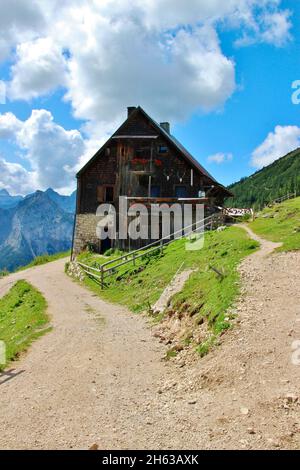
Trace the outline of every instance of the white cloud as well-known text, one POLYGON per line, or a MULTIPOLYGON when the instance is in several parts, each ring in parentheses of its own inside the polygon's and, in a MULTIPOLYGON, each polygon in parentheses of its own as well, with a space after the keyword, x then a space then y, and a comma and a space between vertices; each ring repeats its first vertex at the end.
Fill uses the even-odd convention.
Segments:
POLYGON ((111 123, 123 117, 127 104, 140 104, 155 117, 176 120, 183 119, 196 109, 209 110, 219 107, 231 96, 235 87, 234 64, 222 54, 215 31, 210 27, 197 28, 194 32, 179 31, 175 37, 166 34, 162 37, 158 37, 153 33, 149 33, 141 26, 128 21, 126 24, 102 25, 100 29, 97 23, 95 32, 96 42, 85 48, 74 48, 72 58, 69 63, 70 71, 69 90, 66 97, 72 102, 75 115, 79 118, 94 122, 111 123))
POLYGON ((83 129, 89 136, 89 142, 85 142, 78 131, 68 131, 54 122, 50 113, 44 110, 34 111, 29 119, 21 122, 13 115, 0 116, 0 137, 14 139, 28 161, 35 176, 35 184, 42 189, 48 186, 65 190, 74 174, 74 169, 85 162, 108 135, 124 118, 126 106, 139 104, 157 119, 175 121, 182 120, 194 113, 221 109, 236 89, 234 60, 223 53, 218 34, 219 25, 236 32, 244 43, 263 42, 281 46, 290 36, 290 12, 281 8, 281 0, 191 0, 187 1, 159 0, 39 0, 0 0, 0 61, 9 58, 12 62, 10 81, 6 83, 9 99, 31 99, 50 93, 60 86, 67 88, 65 99, 71 103, 74 115, 84 121, 83 129))
POLYGON ((256 43, 265 43, 280 47, 286 44, 291 39, 291 35, 290 31, 292 26, 290 19, 291 13, 289 10, 273 11, 266 10, 253 21, 251 27, 249 22, 248 27, 243 33, 242 37, 236 41, 236 46, 247 46, 256 43))
POLYGON ((50 38, 41 38, 18 45, 16 52, 16 64, 11 67, 12 78, 9 89, 9 97, 12 99, 20 99, 28 100, 32 98, 46 94, 60 86, 65 84, 66 72, 66 62, 60 47, 50 38))
POLYGON ((175 2, 171 0, 134 0, 130 2, 122 0, 107 0, 101 4, 97 2, 78 10, 72 15, 75 23, 80 19, 80 30, 67 30, 64 38, 65 44, 72 44, 67 98, 71 101, 76 117, 102 125, 121 119, 124 115, 124 108, 129 104, 139 104, 145 107, 154 117, 178 121, 197 111, 208 111, 220 108, 235 90, 235 65, 232 59, 225 56, 221 49, 215 26, 220 22, 225 22, 233 28, 244 29, 255 38, 264 33, 265 40, 269 42, 275 33, 279 35, 279 31, 274 26, 276 13, 277 23, 282 12, 278 10, 279 0, 230 0, 226 2, 222 0, 191 0, 187 2, 175 2), (258 10, 258 17, 254 12, 258 10))
POLYGON ((6 103, 6 83, 4 81, 0 80, 0 105, 6 103))
MULTIPOLYGON (((178 121, 197 111, 208 111, 222 107, 235 90, 235 65, 232 59, 225 56, 222 51, 217 33, 217 26, 221 23, 244 34, 243 38, 281 44, 289 34, 290 25, 287 11, 280 9, 280 0, 192 0, 188 2, 168 0, 96 0, 92 2, 77 0, 70 1, 44 0, 42 10, 37 6, 31 22, 29 13, 25 14, 25 20, 21 24, 23 30, 36 32, 36 36, 17 45, 16 62, 12 67, 11 98, 27 99, 44 94, 63 84, 69 88, 65 98, 70 100, 75 114, 79 118, 91 122, 87 128, 110 128, 124 116, 124 108, 131 104, 140 104, 157 118, 178 121), (70 61, 63 57, 63 51, 70 55, 70 61), (66 61, 68 66, 67 82, 65 75, 66 61), (43 21, 45 25, 41 34, 41 27, 43 21)), ((11 13, 11 18, 6 19, 8 24, 21 21, 21 17, 11 13)))
POLYGON ((261 41, 278 46, 282 46, 291 38, 290 31, 292 25, 290 19, 291 15, 289 11, 285 10, 286 11, 271 13, 266 13, 263 18, 263 30, 261 34, 261 41))
POLYGON ((41 34, 46 25, 45 17, 41 9, 41 2, 34 0, 27 1, 21 0, 0 0, 0 9, 1 13, 0 18, 0 62, 8 57, 12 47, 21 42, 28 40, 41 34))
POLYGON ((36 175, 32 172, 26 170, 22 165, 15 163, 8 162, 0 156, 0 188, 3 188, 9 191, 9 193, 13 195, 20 194, 27 194, 33 191, 36 187, 36 180, 35 182, 36 175))
POLYGON ((18 131, 19 131, 22 125, 21 121, 19 121, 13 113, 9 112, 5 114, 0 114, 0 138, 3 139, 13 139, 18 131))
POLYGON ((207 158, 208 162, 212 163, 221 164, 223 163, 232 161, 233 157, 234 156, 230 153, 217 153, 212 155, 207 158))
MULTIPOLYGON (((176 28, 180 25, 194 25, 206 22, 211 24, 219 22, 225 22, 234 28, 245 27, 249 30, 259 30, 260 24, 265 14, 283 11, 278 9, 282 0, 226 0, 189 0, 188 2, 169 0, 136 0, 135 4, 139 5, 143 13, 146 25, 151 28, 165 28, 167 29, 176 28)), ((123 4, 128 2, 118 1, 123 4)))
POLYGON ((284 156, 288 153, 294 150, 300 146, 300 128, 296 126, 276 126, 274 132, 270 132, 264 142, 260 146, 256 148, 252 154, 252 166, 257 168, 261 168, 270 164, 279 158, 284 156))
MULTIPOLYGON (((61 126, 55 123, 50 112, 45 110, 33 110, 31 116, 25 121, 18 120, 13 114, 9 113, 0 116, 0 137, 13 139, 23 154, 25 159, 29 162, 32 172, 35 176, 34 181, 36 188, 45 189, 49 187, 59 190, 66 191, 66 188, 74 189, 74 177, 78 163, 85 151, 85 143, 82 136, 78 130, 66 130, 61 126)), ((1 183, 5 183, 4 175, 0 174, 1 183)))

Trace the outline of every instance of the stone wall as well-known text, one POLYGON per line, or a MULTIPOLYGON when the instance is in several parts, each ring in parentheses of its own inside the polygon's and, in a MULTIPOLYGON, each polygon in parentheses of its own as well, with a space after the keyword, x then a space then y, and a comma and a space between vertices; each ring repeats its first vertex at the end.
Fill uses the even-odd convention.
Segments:
POLYGON ((99 248, 100 241, 97 237, 96 233, 96 229, 99 218, 94 214, 77 214, 76 217, 75 233, 74 238, 73 253, 75 257, 77 255, 88 247, 92 245, 97 252, 99 248))

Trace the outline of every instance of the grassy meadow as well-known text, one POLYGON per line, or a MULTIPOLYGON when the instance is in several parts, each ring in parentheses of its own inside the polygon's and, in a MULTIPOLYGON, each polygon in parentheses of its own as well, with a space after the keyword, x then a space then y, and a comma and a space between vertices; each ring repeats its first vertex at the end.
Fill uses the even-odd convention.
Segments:
POLYGON ((47 305, 45 300, 41 293, 25 281, 21 280, 16 283, 6 295, 0 299, 0 341, 4 341, 6 348, 6 360, 5 364, 0 364, 0 370, 4 368, 10 361, 17 359, 22 352, 27 349, 31 343, 49 330, 48 324, 49 320, 46 312, 47 305))
POLYGON ((257 218, 249 224, 249 227, 260 236, 274 242, 280 242, 284 245, 277 250, 282 251, 291 251, 300 249, 300 197, 283 202, 280 204, 276 204, 272 207, 268 207, 259 213, 257 214, 257 218))

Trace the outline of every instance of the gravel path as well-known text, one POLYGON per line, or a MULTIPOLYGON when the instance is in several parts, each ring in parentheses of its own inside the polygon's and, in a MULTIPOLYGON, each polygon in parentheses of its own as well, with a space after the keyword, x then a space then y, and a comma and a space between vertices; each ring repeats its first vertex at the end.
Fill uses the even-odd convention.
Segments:
POLYGON ((166 349, 153 338, 146 318, 130 314, 123 308, 105 303, 64 275, 64 259, 0 279, 0 296, 4 294, 17 279, 26 279, 39 289, 48 301, 53 331, 36 341, 13 367, 23 373, 0 385, 0 449, 62 449, 79 448, 86 449, 96 443, 100 449, 202 449, 300 448, 300 395, 300 365, 296 365, 297 353, 292 351, 293 342, 300 339, 300 253, 270 254, 276 245, 261 240, 261 250, 247 258, 242 264, 243 294, 236 308, 238 319, 236 328, 222 337, 221 345, 200 361, 182 355, 169 363, 162 360, 166 349))

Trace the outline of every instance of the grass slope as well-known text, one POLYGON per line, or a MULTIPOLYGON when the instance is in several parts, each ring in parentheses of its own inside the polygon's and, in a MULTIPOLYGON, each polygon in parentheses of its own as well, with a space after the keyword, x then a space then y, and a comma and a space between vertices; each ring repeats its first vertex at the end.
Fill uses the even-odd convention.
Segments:
POLYGON ((236 196, 227 200, 227 206, 248 207, 253 207, 256 209, 260 209, 272 201, 291 192, 300 192, 300 149, 297 149, 247 178, 243 178, 240 182, 234 184, 228 187, 236 196))
POLYGON ((104 254, 103 255, 92 253, 94 252, 83 252, 76 257, 78 261, 93 267, 99 267, 100 265, 110 261, 113 261, 114 259, 119 257, 124 254, 124 253, 118 250, 112 251, 114 250, 109 250, 104 254))
MULTIPOLYGON (((43 296, 38 291, 25 281, 22 280, 17 282, 5 296, 0 299, 0 340, 5 342, 6 348, 6 363, 17 358, 22 351, 26 350, 31 343, 33 341, 48 331, 47 325, 48 321, 48 317, 46 313, 47 304, 43 296)), ((0 370, 4 368, 5 364, 0 364, 0 370)))
MULTIPOLYGON (((230 326, 225 320, 225 313, 232 304, 239 292, 239 276, 237 267, 243 259, 257 248, 258 244, 249 238, 243 229, 236 227, 232 227, 220 232, 206 232, 204 247, 201 251, 185 251, 185 240, 178 240, 167 247, 163 256, 158 255, 146 257, 134 267, 124 267, 116 276, 112 277, 108 288, 101 291, 99 286, 93 280, 86 278, 85 283, 108 301, 122 304, 127 306, 134 312, 140 312, 146 310, 157 301, 165 288, 179 269, 193 268, 198 270, 190 276, 182 291, 172 299, 172 308, 177 311, 183 311, 194 317, 199 322, 203 319, 207 320, 212 331, 217 334, 230 326), (225 274, 223 278, 211 270, 210 265, 225 274)), ((88 254, 86 260, 91 264, 92 256, 88 254)))
MULTIPOLYGON (((17 269, 15 272, 23 271, 32 267, 42 265, 51 262, 70 256, 70 249, 69 251, 63 252, 58 253, 50 255, 46 254, 44 255, 38 256, 32 261, 28 264, 17 269)), ((0 275, 1 277, 1 272, 0 275)))
POLYGON ((285 251, 300 250, 300 199, 299 197, 280 204, 276 204, 271 208, 265 208, 262 212, 258 214, 257 219, 249 225, 255 233, 269 240, 276 242, 282 242, 283 246, 278 250, 285 251))

